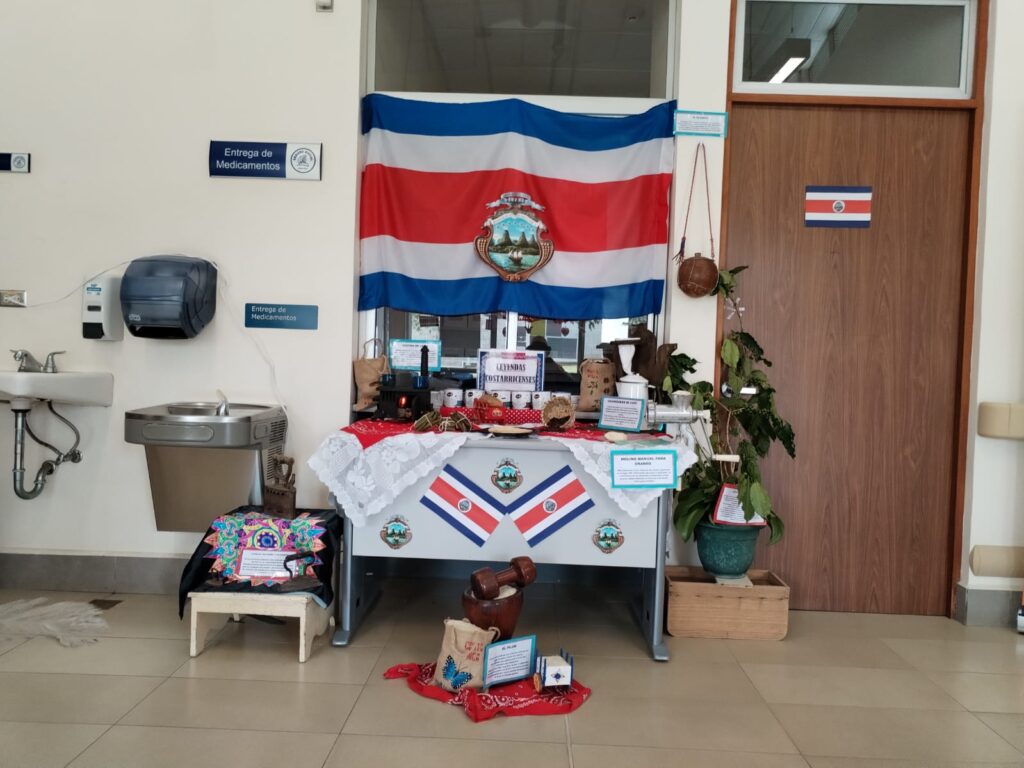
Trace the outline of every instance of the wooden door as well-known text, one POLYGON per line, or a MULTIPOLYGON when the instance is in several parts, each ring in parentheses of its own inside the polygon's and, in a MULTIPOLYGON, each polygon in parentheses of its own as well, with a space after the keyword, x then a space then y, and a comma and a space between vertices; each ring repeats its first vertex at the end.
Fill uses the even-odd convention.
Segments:
POLYGON ((745 323, 776 365, 769 370, 781 414, 792 421, 797 438, 797 459, 791 462, 780 448, 772 449, 764 482, 788 528, 782 543, 759 550, 758 564, 778 572, 792 587, 793 608, 887 613, 946 614, 949 605, 957 408, 970 116, 956 110, 736 105, 731 116, 727 264, 751 266, 739 279, 745 323), (871 226, 866 229, 809 228, 803 223, 806 185, 872 186, 871 226))

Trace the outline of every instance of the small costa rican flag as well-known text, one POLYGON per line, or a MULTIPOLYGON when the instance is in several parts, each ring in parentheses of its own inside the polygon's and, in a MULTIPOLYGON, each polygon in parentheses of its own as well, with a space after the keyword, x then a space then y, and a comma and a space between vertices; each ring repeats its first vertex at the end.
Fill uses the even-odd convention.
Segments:
POLYGON ((420 502, 477 545, 482 547, 500 522, 504 513, 502 505, 451 465, 446 465, 425 493, 420 502))
POLYGON ((512 519, 531 547, 535 546, 595 505, 581 482, 573 472, 570 466, 566 465, 508 507, 512 519))
POLYGON ((866 228, 870 226, 871 212, 872 186, 821 186, 807 185, 806 189, 805 204, 805 227, 853 228, 866 228))

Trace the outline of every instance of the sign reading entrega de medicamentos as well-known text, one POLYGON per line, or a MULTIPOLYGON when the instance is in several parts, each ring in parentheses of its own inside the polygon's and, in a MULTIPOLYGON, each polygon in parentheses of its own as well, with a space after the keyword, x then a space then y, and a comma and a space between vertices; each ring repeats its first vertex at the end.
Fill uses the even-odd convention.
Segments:
POLYGON ((209 176, 278 178, 304 180, 321 180, 321 159, 322 143, 279 143, 236 141, 211 141, 209 151, 209 176))

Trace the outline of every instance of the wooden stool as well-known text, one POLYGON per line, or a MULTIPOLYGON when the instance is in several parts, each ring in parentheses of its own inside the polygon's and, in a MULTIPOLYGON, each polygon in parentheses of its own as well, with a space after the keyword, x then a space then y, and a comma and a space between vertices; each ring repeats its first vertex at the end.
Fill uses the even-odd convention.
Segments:
POLYGON ((299 621, 299 662, 304 663, 310 656, 315 638, 324 633, 333 621, 330 608, 322 608, 311 596, 302 594, 268 594, 233 592, 190 592, 191 616, 190 655, 194 658, 204 650, 209 631, 222 628, 229 615, 251 614, 278 617, 297 617, 299 621))

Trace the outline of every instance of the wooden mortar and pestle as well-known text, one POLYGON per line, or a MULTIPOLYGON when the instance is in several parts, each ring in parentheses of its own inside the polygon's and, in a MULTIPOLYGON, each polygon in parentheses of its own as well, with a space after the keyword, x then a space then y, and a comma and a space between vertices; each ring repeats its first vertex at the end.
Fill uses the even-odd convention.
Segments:
POLYGON ((490 566, 472 572, 470 579, 471 585, 461 596, 465 617, 473 624, 484 629, 497 628, 500 634, 498 639, 508 639, 514 635, 515 627, 523 606, 523 589, 536 580, 536 566, 530 557, 522 556, 511 559, 509 568, 496 572, 490 566))

